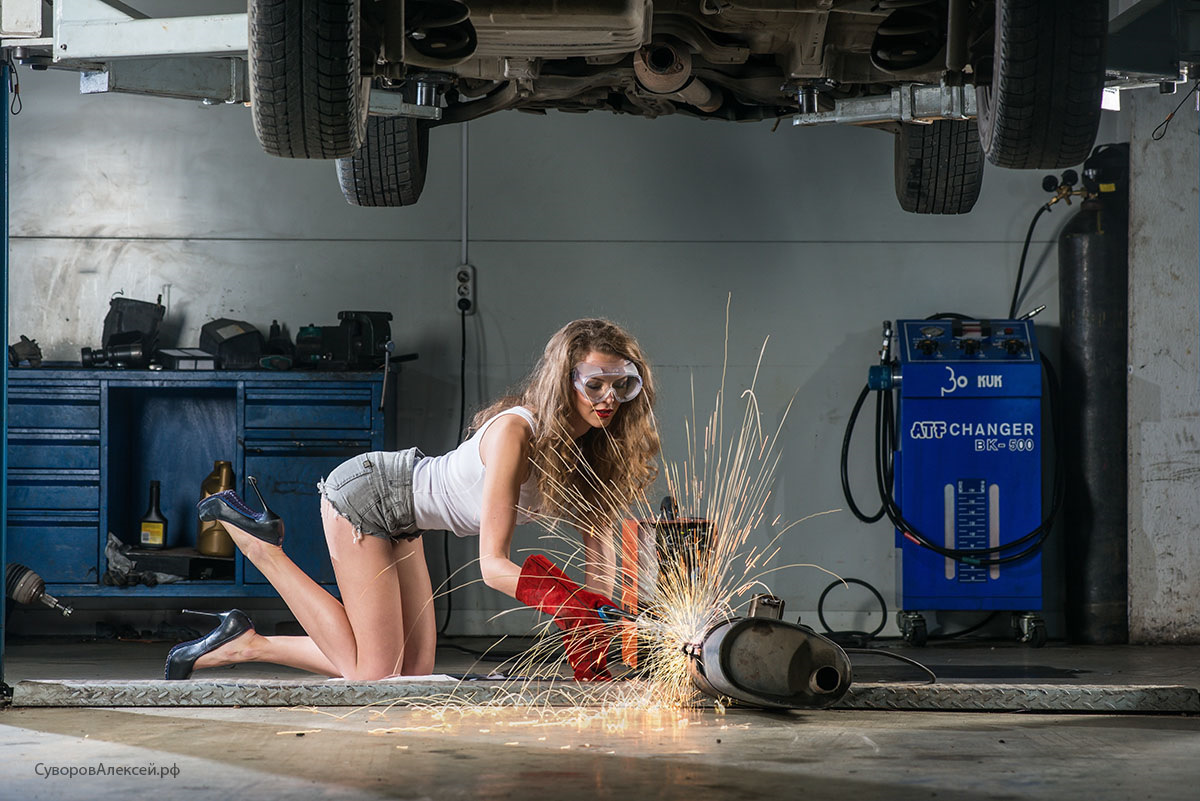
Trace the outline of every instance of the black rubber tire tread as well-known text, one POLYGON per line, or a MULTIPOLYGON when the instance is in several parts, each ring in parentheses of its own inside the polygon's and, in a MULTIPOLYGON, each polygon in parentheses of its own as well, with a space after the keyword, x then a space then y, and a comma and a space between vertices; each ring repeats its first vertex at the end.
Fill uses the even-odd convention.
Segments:
POLYGON ((411 206, 417 202, 424 186, 427 166, 429 126, 415 119, 399 117, 369 117, 364 145, 352 157, 337 159, 338 182, 345 198, 350 205, 374 207, 392 207, 411 206))
POLYGON ((332 159, 352 155, 362 144, 366 117, 363 105, 367 102, 360 73, 358 0, 249 0, 249 64, 251 101, 255 133, 263 149, 271 155, 294 158, 332 159))
POLYGON ((1080 164, 1090 153, 1100 124, 1109 0, 996 0, 995 58, 991 85, 976 87, 982 147, 989 161, 1001 167, 1025 169, 1060 168, 1080 164))
POLYGON ((903 123, 896 137, 894 158, 896 194, 902 208, 906 211, 923 214, 963 214, 971 211, 978 198, 983 180, 984 160, 975 120, 938 120, 929 124, 903 123))

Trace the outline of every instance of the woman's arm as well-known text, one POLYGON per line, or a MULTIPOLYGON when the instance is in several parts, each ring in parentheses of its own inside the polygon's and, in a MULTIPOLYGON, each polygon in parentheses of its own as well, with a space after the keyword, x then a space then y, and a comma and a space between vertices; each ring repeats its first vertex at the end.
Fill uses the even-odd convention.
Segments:
POLYGON ((585 587, 589 590, 609 598, 613 597, 616 575, 616 534, 610 523, 605 523, 603 528, 594 528, 583 532, 583 538, 585 557, 585 587))
POLYGON ((516 521, 521 485, 529 475, 530 437, 532 432, 528 422, 516 415, 504 415, 491 424, 480 442, 480 457, 485 466, 479 547, 481 575, 488 586, 514 598, 521 568, 510 559, 510 548, 516 521))

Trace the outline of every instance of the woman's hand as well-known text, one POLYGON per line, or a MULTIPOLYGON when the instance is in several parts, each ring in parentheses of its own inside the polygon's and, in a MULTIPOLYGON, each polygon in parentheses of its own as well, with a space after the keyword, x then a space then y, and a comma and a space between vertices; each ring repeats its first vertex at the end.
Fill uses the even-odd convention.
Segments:
POLYGON ((563 641, 567 657, 577 680, 608 680, 612 677, 607 670, 607 654, 609 645, 616 634, 599 614, 599 609, 612 606, 611 600, 579 586, 542 554, 534 554, 527 558, 522 568, 516 596, 519 601, 552 616, 554 624, 563 631, 563 641))

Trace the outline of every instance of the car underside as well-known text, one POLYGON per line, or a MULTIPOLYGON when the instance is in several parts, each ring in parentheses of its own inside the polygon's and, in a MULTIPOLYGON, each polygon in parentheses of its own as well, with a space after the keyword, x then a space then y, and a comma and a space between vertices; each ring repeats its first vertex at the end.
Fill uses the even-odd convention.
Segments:
MULTIPOLYGON (((879 27, 892 12, 869 0, 843 4, 762 0, 710 0, 717 7, 680 0, 594 0, 557 13, 549 13, 557 3, 515 3, 510 0, 476 0, 469 16, 478 41, 473 53, 459 63, 442 67, 461 90, 474 91, 506 82, 515 83, 514 107, 571 110, 606 110, 652 117, 675 112, 731 120, 755 120, 789 115, 798 111, 805 88, 818 87, 827 94, 878 91, 902 79, 937 82, 944 66, 934 62, 939 47, 926 47, 923 62, 901 75, 876 66, 871 55, 879 27)), ((903 11, 926 22, 926 38, 936 39, 940 3, 933 1, 903 11)), ((908 50, 916 52, 922 33, 914 28, 908 50)), ((878 60, 886 64, 888 41, 876 46, 878 60)), ((436 69, 438 60, 418 55, 428 68, 436 69)), ((442 6, 460 5, 452 0, 439 0, 442 6)))
POLYGON ((1106 0, 514 0, 249 0, 249 72, 256 133, 266 152, 285 157, 337 159, 342 190, 351 204, 395 206, 416 203, 424 183, 429 130, 510 109, 536 113, 601 111, 654 117, 677 113, 705 119, 751 121, 791 119, 796 124, 846 121, 879 127, 895 134, 896 192, 903 209, 924 213, 962 213, 971 210, 979 193, 985 158, 1004 168, 1050 168, 1080 164, 1089 153, 1099 124, 1108 10, 1106 0), (871 114, 844 111, 868 104, 871 114))
MULTIPOLYGON (((603 110, 653 117, 673 113, 735 121, 786 117, 805 109, 832 108, 835 99, 889 91, 900 83, 938 83, 947 70, 945 54, 950 5, 942 0, 592 0, 576 3, 547 0, 472 0, 469 7, 455 0, 408 0, 404 3, 377 3, 365 18, 363 64, 372 65, 380 90, 424 83, 446 98, 450 119, 468 118, 473 99, 503 90, 505 108, 575 111, 603 110)), ((961 76, 977 75, 990 51, 992 7, 985 3, 962 3, 956 23, 966 52, 974 30, 978 55, 957 68, 961 76)), ((494 102, 478 104, 481 109, 497 106, 494 102)))

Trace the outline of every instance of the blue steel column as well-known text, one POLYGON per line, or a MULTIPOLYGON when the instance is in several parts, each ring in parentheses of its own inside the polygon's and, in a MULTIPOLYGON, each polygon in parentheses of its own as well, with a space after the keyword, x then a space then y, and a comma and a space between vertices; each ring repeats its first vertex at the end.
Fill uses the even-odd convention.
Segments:
MULTIPOLYGON (((2 345, 8 343, 8 304, 9 244, 8 240, 9 154, 8 148, 9 100, 8 90, 9 68, 6 62, 0 69, 0 158, 2 162, 2 183, 0 187, 0 257, 3 269, 2 289, 0 293, 0 329, 4 337, 2 345)), ((6 543, 7 539, 7 463, 8 361, 7 354, 0 356, 0 376, 3 380, 0 384, 0 442, 3 446, 0 450, 0 685, 4 684, 4 646, 6 635, 5 621, 6 615, 6 591, 4 579, 7 563, 6 543)))

